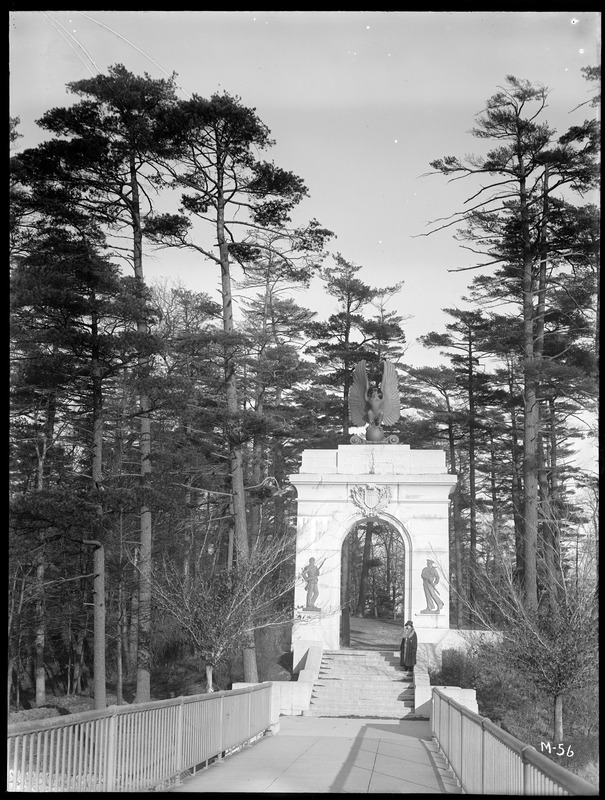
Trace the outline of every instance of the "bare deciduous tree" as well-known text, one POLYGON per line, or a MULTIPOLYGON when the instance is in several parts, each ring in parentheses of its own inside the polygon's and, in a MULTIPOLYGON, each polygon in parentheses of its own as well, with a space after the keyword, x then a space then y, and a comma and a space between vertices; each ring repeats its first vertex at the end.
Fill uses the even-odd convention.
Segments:
MULTIPOLYGON (((491 543, 500 562, 497 582, 484 573, 477 575, 477 584, 484 601, 475 604, 475 617, 485 629, 497 635, 493 644, 487 645, 471 636, 469 640, 469 652, 476 655, 489 649, 502 665, 509 667, 528 678, 552 700, 553 741, 562 743, 564 728, 563 699, 571 691, 587 687, 596 682, 598 667, 598 633, 596 585, 592 554, 587 551, 580 575, 568 578, 560 577, 557 587, 558 602, 555 607, 549 600, 552 591, 544 592, 544 601, 535 609, 528 605, 522 591, 516 584, 511 566, 498 550, 497 542, 491 543)), ((565 571, 561 563, 558 574, 564 577, 565 571)))
POLYGON ((194 569, 184 576, 182 567, 174 561, 164 560, 154 575, 154 596, 158 608, 171 617, 183 632, 197 656, 204 659, 208 692, 213 692, 213 670, 241 650, 242 639, 253 636, 255 629, 284 624, 291 620, 292 598, 291 594, 294 584, 294 569, 281 568, 292 558, 293 549, 289 540, 266 542, 252 549, 248 562, 229 569, 225 566, 216 568, 209 562, 207 552, 203 550, 198 554, 194 569), (250 608, 254 609, 254 621, 251 628, 250 608))

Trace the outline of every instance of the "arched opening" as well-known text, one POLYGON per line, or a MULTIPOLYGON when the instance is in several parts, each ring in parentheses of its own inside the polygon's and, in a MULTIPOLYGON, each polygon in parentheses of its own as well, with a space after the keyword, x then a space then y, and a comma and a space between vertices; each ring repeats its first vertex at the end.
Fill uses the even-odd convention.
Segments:
POLYGON ((402 531, 382 517, 366 517, 356 521, 345 536, 342 544, 340 585, 342 616, 341 620, 340 643, 342 647, 356 647, 356 634, 362 630, 369 634, 374 633, 366 638, 380 642, 385 632, 387 639, 398 636, 408 606, 409 556, 402 531), (397 627, 397 632, 388 630, 386 624, 397 627), (357 620, 364 620, 362 627, 357 620))

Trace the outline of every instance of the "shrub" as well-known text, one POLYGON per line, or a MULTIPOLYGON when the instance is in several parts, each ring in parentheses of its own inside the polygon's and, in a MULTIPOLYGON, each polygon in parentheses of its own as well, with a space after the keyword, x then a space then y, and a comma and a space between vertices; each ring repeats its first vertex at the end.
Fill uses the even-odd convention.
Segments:
POLYGON ((430 684, 435 685, 445 685, 458 686, 462 688, 475 688, 476 676, 476 665, 472 659, 467 656, 463 651, 455 649, 450 649, 442 651, 442 662, 441 669, 429 669, 430 684))

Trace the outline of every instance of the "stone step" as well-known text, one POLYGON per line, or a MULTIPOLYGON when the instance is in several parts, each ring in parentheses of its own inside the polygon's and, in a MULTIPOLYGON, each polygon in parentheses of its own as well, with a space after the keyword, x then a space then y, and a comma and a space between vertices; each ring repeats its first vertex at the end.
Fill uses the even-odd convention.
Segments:
POLYGON ((356 694, 344 692, 334 692, 323 689, 316 690, 314 687, 311 694, 314 702, 328 702, 333 700, 335 702, 401 702, 407 700, 414 700, 415 694, 413 690, 404 692, 376 693, 370 691, 356 694))
POLYGON ((393 671, 388 673, 372 671, 370 672, 356 672, 352 673, 342 672, 337 672, 328 670, 322 671, 318 675, 318 680, 337 682, 348 682, 357 684, 370 683, 390 683, 394 682, 403 683, 413 683, 413 678, 407 674, 393 671))
POLYGON ((404 679, 412 680, 412 674, 398 670, 400 669, 379 667, 363 670, 358 668, 346 669, 330 669, 322 667, 319 671, 319 675, 329 675, 347 678, 352 678, 354 677, 367 679, 373 677, 379 678, 404 679))
POLYGON ((318 705, 348 705, 352 706, 359 705, 385 705, 413 703, 415 698, 409 695, 404 697, 394 696, 374 696, 370 695, 353 699, 349 696, 319 695, 312 694, 311 703, 318 705))
POLYGON ((414 687, 410 686, 405 688, 398 686, 392 686, 382 689, 372 686, 352 692, 350 686, 323 686, 316 683, 313 687, 313 694, 318 696, 327 697, 340 697, 341 695, 351 697, 414 697, 414 687))
POLYGON ((397 690, 385 691, 378 691, 368 690, 355 692, 340 690, 334 690, 324 687, 313 687, 312 692, 312 697, 322 697, 347 698, 353 701, 355 698, 366 699, 377 699, 384 698, 389 700, 403 698, 409 698, 414 697, 414 690, 402 691, 397 690))
POLYGON ((414 715, 414 709, 412 705, 409 706, 381 707, 373 706, 369 708, 361 707, 322 707, 320 708, 311 706, 308 710, 303 713, 307 716, 324 717, 354 717, 384 719, 402 719, 408 716, 414 715))
POLYGON ((380 698, 370 698, 354 703, 345 698, 317 698, 313 697, 309 705, 309 708, 321 710, 338 709, 342 711, 358 709, 363 709, 369 712, 379 714, 386 710, 391 709, 414 708, 414 698, 400 699, 400 700, 393 698, 388 699, 380 698))
POLYGON ((398 651, 391 653, 382 653, 378 652, 365 656, 354 656, 344 653, 335 653, 331 654, 323 652, 323 660, 330 663, 339 662, 346 662, 350 663, 359 662, 368 662, 391 661, 398 659, 400 655, 398 651))
POLYGON ((385 676, 367 675, 362 676, 358 675, 352 676, 334 676, 326 674, 324 675, 319 675, 315 682, 325 685, 332 685, 336 686, 344 684, 348 685, 354 689, 365 687, 367 685, 383 686, 397 685, 405 687, 414 685, 411 680, 402 680, 401 678, 385 676))
POLYGON ((313 686, 313 692, 318 691, 325 695, 331 694, 336 695, 348 695, 353 699, 357 697, 374 696, 396 697, 402 695, 409 695, 414 693, 414 687, 406 685, 394 683, 390 684, 382 684, 371 686, 353 686, 345 684, 341 685, 338 683, 334 685, 315 683, 313 686))
POLYGON ((399 650, 391 651, 324 651, 322 655, 323 659, 333 661, 337 660, 360 661, 379 661, 385 659, 393 659, 398 658, 400 654, 399 650))
POLYGON ((335 677, 334 676, 319 676, 316 682, 317 685, 337 687, 342 686, 353 687, 356 689, 363 689, 369 685, 378 687, 383 686, 388 687, 396 685, 402 689, 413 686, 412 682, 399 679, 380 676, 374 676, 370 678, 365 677, 361 678, 355 677, 348 679, 345 677, 335 677))
POLYGON ((345 657, 363 659, 370 659, 379 657, 385 655, 399 654, 399 648, 395 648, 387 650, 349 650, 345 649, 337 650, 323 650, 323 657, 345 657))
POLYGON ((315 702, 321 701, 348 702, 362 701, 365 702, 397 702, 409 700, 414 700, 415 695, 413 691, 402 693, 392 693, 388 694, 382 693, 366 693, 357 695, 356 698, 352 698, 351 693, 342 692, 334 693, 336 692, 317 691, 313 688, 311 696, 315 702))
POLYGON ((308 714, 312 716, 339 717, 392 718, 399 719, 414 713, 414 690, 411 674, 399 667, 399 650, 365 651, 339 651, 324 651, 318 677, 314 684, 308 714))
POLYGON ((323 653, 323 660, 332 662, 345 661, 351 663, 356 661, 359 662, 375 662, 385 660, 393 660, 398 659, 400 655, 399 651, 387 652, 389 653, 378 651, 369 655, 357 656, 346 653, 323 653))
POLYGON ((360 665, 374 665, 378 664, 392 666, 398 665, 399 661, 399 655, 391 657, 383 656, 379 658, 361 658, 337 657, 329 658, 323 657, 321 662, 327 665, 345 665, 349 666, 360 665))
POLYGON ((402 711, 408 708, 413 708, 414 704, 411 700, 409 701, 375 702, 356 703, 334 702, 319 703, 314 701, 309 705, 309 709, 327 712, 335 710, 352 713, 362 710, 366 712, 379 714, 388 711, 402 711))
POLYGON ((325 670, 321 669, 319 673, 318 677, 326 679, 330 678, 340 680, 355 680, 359 682, 373 680, 373 679, 386 681, 391 680, 408 681, 412 682, 412 676, 408 674, 397 671, 374 670, 362 671, 357 670, 353 671, 339 670, 325 670))
POLYGON ((368 673, 373 671, 386 673, 403 672, 403 667, 400 667, 399 664, 390 664, 384 661, 372 663, 361 663, 357 662, 351 663, 330 663, 322 662, 320 666, 320 670, 327 671, 350 673, 368 673))
POLYGON ((383 662, 374 664, 343 664, 331 665, 323 663, 319 666, 321 672, 350 675, 355 674, 380 674, 391 675, 398 674, 402 677, 406 672, 401 667, 387 664, 383 662))
POLYGON ((334 653, 332 654, 324 652, 322 660, 331 663, 359 663, 363 662, 367 663, 392 662, 399 659, 399 651, 391 653, 382 653, 378 652, 365 656, 354 656, 350 654, 342 653, 334 653))

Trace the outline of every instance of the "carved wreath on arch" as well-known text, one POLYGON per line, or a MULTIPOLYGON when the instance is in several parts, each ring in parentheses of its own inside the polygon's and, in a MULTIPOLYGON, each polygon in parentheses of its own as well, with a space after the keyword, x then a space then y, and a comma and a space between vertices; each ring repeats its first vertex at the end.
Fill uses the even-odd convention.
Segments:
POLYGON ((373 516, 379 513, 385 509, 391 500, 391 490, 389 486, 379 486, 375 484, 355 485, 350 492, 351 499, 364 516, 373 516))

